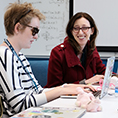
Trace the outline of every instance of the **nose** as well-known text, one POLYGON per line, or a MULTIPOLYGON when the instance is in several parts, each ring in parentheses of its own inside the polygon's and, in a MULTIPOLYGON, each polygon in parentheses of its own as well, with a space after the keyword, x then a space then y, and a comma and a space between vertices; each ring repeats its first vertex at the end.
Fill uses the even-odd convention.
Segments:
POLYGON ((79 34, 83 34, 83 32, 81 28, 79 31, 79 34))
POLYGON ((33 37, 34 39, 38 39, 38 34, 35 34, 33 37))

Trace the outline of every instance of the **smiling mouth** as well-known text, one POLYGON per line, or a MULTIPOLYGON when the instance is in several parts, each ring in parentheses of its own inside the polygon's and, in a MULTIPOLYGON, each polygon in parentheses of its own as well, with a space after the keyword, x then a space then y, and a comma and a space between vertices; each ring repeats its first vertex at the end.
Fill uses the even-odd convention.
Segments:
POLYGON ((79 39, 84 39, 86 37, 80 37, 78 36, 79 39))

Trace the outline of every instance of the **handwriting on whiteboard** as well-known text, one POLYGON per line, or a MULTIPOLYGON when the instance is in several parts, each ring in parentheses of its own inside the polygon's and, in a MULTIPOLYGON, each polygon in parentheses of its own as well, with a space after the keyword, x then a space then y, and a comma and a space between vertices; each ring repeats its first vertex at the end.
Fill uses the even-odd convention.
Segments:
MULTIPOLYGON (((62 42, 63 42, 64 39, 66 35, 66 31, 65 33, 67 23, 69 19, 69 0, 28 0, 28 2, 32 3, 34 7, 39 9, 44 16, 45 14, 46 20, 40 23, 40 30, 39 37, 37 41, 37 43, 33 44, 36 45, 37 45, 38 42, 38 47, 39 49, 37 50, 36 48, 36 50, 32 48, 35 51, 31 51, 29 52, 33 52, 34 55, 34 52, 38 54, 38 53, 40 54, 42 53, 48 55, 52 48, 62 42), (41 51, 43 50, 43 52, 39 52, 41 51)), ((24 3, 27 0, 23 0, 24 3)))

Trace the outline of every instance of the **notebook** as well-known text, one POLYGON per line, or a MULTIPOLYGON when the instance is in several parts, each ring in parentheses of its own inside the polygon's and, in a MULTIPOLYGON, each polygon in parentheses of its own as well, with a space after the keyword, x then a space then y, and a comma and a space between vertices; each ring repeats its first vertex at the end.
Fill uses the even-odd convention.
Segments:
MULTIPOLYGON (((103 89, 99 90, 98 91, 93 93, 95 97, 98 97, 99 95, 100 100, 102 98, 107 94, 110 82, 113 70, 115 60, 115 56, 111 56, 113 57, 109 57, 107 60, 106 68, 105 73, 104 79, 103 83, 102 88, 103 89)), ((77 97, 77 95, 64 95, 59 97, 64 98, 68 98, 73 99, 71 98, 76 99, 77 97)))
POLYGON ((74 108, 60 107, 32 107, 12 117, 9 118, 19 118, 23 117, 28 118, 80 118, 85 114, 86 110, 86 109, 79 108, 73 107, 74 108))

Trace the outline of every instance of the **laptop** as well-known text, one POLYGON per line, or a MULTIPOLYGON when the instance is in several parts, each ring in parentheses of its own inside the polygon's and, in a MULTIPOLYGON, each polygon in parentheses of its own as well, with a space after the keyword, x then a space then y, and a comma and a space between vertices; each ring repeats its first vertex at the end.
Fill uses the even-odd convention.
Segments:
MULTIPOLYGON (((109 57, 107 60, 106 68, 105 73, 104 79, 103 82, 102 89, 97 91, 92 94, 96 97, 100 96, 98 97, 101 99, 106 95, 108 91, 111 78, 113 70, 115 60, 115 56, 111 56, 113 57, 109 57)), ((76 99, 77 97, 77 95, 64 95, 59 97, 64 98, 71 98, 72 100, 72 98, 76 99)))
POLYGON ((106 67, 105 74, 104 78, 101 92, 99 96, 100 100, 101 99, 108 93, 109 85, 110 83, 113 70, 115 60, 115 56, 113 56, 107 59, 107 63, 106 67))

